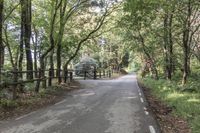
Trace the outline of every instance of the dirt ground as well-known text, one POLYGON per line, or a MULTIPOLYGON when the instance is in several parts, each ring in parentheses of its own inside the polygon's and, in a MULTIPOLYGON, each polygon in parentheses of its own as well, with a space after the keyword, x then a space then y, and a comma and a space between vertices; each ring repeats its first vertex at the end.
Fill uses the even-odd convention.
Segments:
POLYGON ((62 100, 64 95, 65 94, 72 90, 81 88, 80 87, 80 85, 78 82, 74 81, 69 84, 71 85, 65 84, 54 86, 60 89, 57 89, 53 92, 48 93, 48 92, 43 95, 39 94, 39 96, 33 93, 27 93, 21 94, 17 100, 14 102, 17 103, 17 106, 13 108, 0 108, 0 120, 8 120, 12 118, 16 118, 17 117, 31 112, 47 106, 52 105, 62 100))
POLYGON ((146 87, 141 83, 139 83, 140 88, 143 89, 144 95, 145 95, 147 100, 149 104, 149 108, 148 109, 154 113, 159 124, 161 129, 162 133, 191 133, 191 130, 188 125, 187 121, 183 119, 176 116, 172 115, 173 107, 170 107, 166 105, 166 104, 162 102, 154 96, 152 94, 150 89, 146 87))

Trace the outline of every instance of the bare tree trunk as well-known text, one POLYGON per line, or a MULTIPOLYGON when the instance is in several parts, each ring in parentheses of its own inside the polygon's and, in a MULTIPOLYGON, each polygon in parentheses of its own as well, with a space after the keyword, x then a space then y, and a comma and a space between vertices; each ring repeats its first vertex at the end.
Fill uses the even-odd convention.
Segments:
MULTIPOLYGON (((34 32, 35 36, 35 41, 33 37, 32 36, 32 41, 34 45, 34 70, 37 71, 38 69, 37 62, 38 64, 37 59, 38 51, 37 53, 38 48, 37 50, 38 46, 38 33, 35 26, 33 25, 34 32)), ((37 78, 38 77, 38 73, 36 71, 35 73, 35 77, 37 78)))
POLYGON ((60 43, 57 47, 57 71, 58 83, 60 84, 62 82, 61 73, 61 45, 60 43))
MULTIPOLYGON (((24 0, 20 0, 21 8, 21 26, 20 41, 19 55, 18 66, 18 70, 21 71, 23 70, 23 65, 22 67, 23 62, 24 52, 24 37, 25 31, 24 30, 25 16, 25 11, 26 13, 24 5, 24 0)), ((24 78, 22 76, 22 73, 20 73, 19 76, 20 78, 24 78)))
POLYGON ((24 25, 25 33, 24 37, 25 43, 24 42, 25 46, 26 56, 27 67, 27 71, 30 71, 27 74, 27 79, 33 79, 33 64, 32 55, 30 43, 31 35, 31 14, 32 16, 31 11, 31 0, 25 0, 24 3, 25 8, 26 10, 25 21, 24 25))
POLYGON ((55 76, 54 69, 54 60, 53 56, 54 54, 54 50, 52 50, 52 52, 50 56, 50 64, 51 74, 53 78, 55 76))
POLYGON ((183 85, 186 84, 188 76, 188 68, 189 54, 190 50, 189 52, 190 47, 189 49, 189 43, 188 45, 189 41, 190 27, 190 19, 192 11, 191 6, 191 0, 188 0, 187 9, 188 9, 187 12, 187 17, 184 23, 183 32, 183 49, 184 53, 183 66, 183 74, 182 83, 183 85))
POLYGON ((172 76, 173 62, 173 47, 172 32, 172 28, 173 14, 174 10, 170 11, 169 10, 168 8, 165 13, 164 20, 164 37, 163 35, 164 46, 165 62, 164 66, 165 68, 165 74, 167 79, 170 80, 171 80, 172 76))
POLYGON ((169 17, 169 65, 170 77, 169 78, 171 81, 174 66, 173 55, 173 45, 172 30, 173 17, 173 13, 171 13, 169 17))
POLYGON ((1 69, 3 68, 4 60, 4 49, 2 35, 3 29, 2 31, 3 27, 3 12, 4 4, 4 0, 0 0, 0 82, 1 80, 1 69))
POLYGON ((169 14, 168 9, 165 13, 164 22, 164 34, 163 38, 164 42, 164 57, 165 61, 164 66, 166 78, 170 80, 171 79, 171 75, 169 65, 170 65, 169 62, 169 38, 168 34, 169 36, 168 32, 169 34, 168 29, 168 22, 169 14))

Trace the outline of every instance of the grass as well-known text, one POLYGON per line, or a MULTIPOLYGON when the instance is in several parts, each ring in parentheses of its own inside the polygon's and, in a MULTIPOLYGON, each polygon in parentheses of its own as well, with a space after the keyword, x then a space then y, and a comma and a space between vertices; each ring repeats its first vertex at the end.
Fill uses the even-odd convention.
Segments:
POLYGON ((28 104, 32 105, 38 102, 40 102, 40 100, 47 98, 51 96, 55 96, 62 92, 63 89, 61 87, 55 86, 49 87, 46 89, 41 88, 39 93, 35 93, 34 90, 34 88, 32 84, 28 84, 24 87, 25 93, 22 93, 18 94, 18 98, 15 100, 3 98, 0 98, 0 108, 6 109, 10 109, 20 107, 18 106, 30 105, 28 104))
POLYGON ((166 103, 170 106, 174 108, 173 113, 173 114, 181 117, 186 119, 188 122, 192 130, 192 133, 200 133, 200 82, 198 82, 198 80, 191 81, 185 86, 181 86, 179 82, 175 81, 167 81, 163 79, 157 80, 157 81, 150 78, 146 78, 142 80, 143 83, 146 87, 151 88, 153 95, 154 95, 166 103))

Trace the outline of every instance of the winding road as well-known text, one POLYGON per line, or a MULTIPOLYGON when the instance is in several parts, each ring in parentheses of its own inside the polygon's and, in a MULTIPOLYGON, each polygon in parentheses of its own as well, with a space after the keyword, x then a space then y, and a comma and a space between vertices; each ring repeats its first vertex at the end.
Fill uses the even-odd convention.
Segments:
POLYGON ((136 76, 134 74, 130 74, 113 80, 81 80, 82 89, 71 92, 67 94, 63 100, 59 102, 54 105, 38 110, 28 114, 17 118, 13 120, 5 121, 1 122, 0 127, 0 133, 160 133, 159 127, 152 114, 146 108, 147 104, 144 97, 142 92, 137 84, 136 76))

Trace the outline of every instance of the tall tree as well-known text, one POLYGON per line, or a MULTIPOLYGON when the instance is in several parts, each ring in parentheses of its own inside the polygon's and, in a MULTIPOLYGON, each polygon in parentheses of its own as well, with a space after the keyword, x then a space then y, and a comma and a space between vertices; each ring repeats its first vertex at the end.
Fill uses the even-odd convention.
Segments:
POLYGON ((188 76, 188 69, 189 57, 188 59, 190 51, 189 42, 190 33, 191 23, 192 7, 192 5, 191 0, 188 0, 186 6, 186 15, 185 19, 183 23, 183 38, 182 36, 183 40, 182 42, 183 44, 183 52, 184 54, 183 59, 184 57, 183 62, 183 73, 182 84, 185 84, 187 80, 188 76))
POLYGON ((3 29, 2 31, 3 27, 3 14, 4 0, 0 0, 0 81, 1 79, 1 69, 3 68, 4 60, 4 48, 2 34, 3 29))
MULTIPOLYGON (((21 38, 23 42, 23 44, 22 43, 21 41, 21 49, 22 51, 22 47, 23 45, 24 43, 26 55, 26 68, 28 72, 27 75, 27 79, 33 79, 33 64, 31 48, 30 40, 31 38, 31 16, 32 18, 31 9, 31 0, 21 0, 22 13, 21 18, 22 16, 21 21, 22 24, 21 31, 22 29, 21 34, 21 38)), ((21 54, 23 53, 21 50, 21 54)), ((19 58, 21 59, 24 57, 19 58)))

